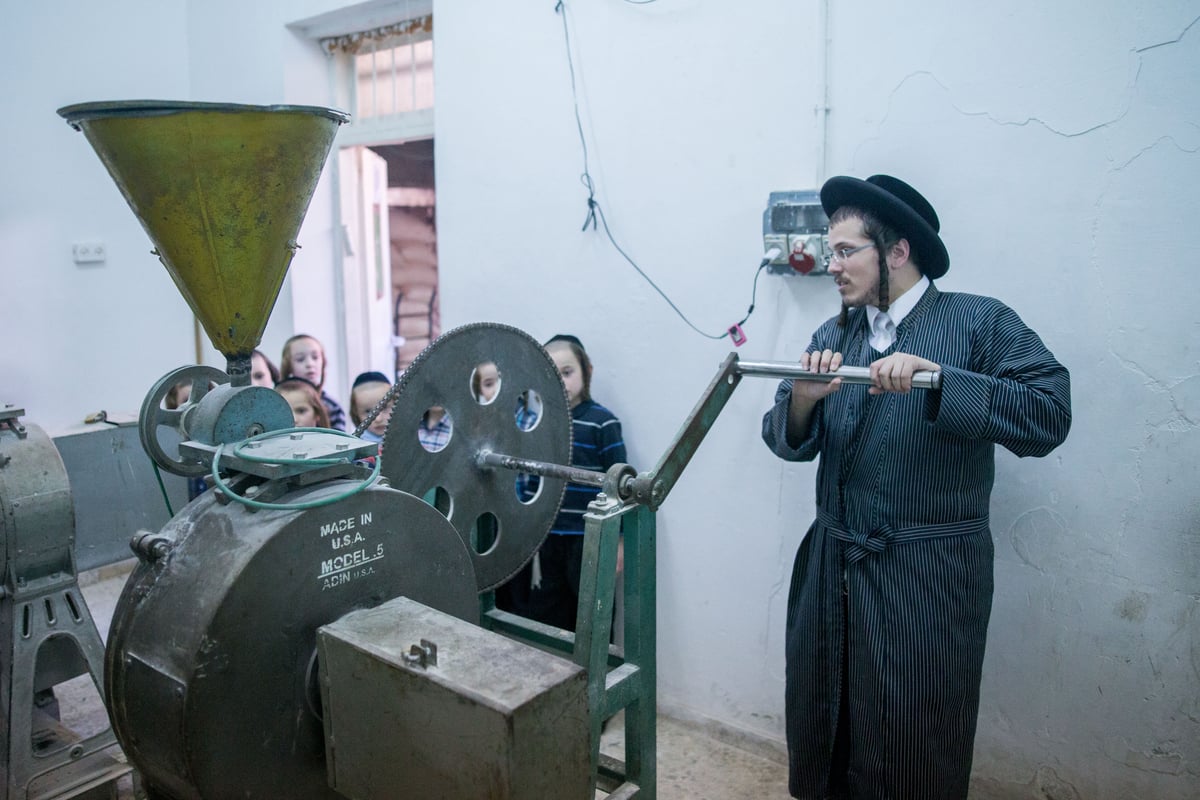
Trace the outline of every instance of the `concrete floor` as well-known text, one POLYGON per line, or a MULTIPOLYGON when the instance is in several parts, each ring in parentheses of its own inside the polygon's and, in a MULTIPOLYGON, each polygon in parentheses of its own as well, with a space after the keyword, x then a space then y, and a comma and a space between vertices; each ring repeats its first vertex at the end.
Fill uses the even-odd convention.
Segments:
MULTIPOLYGON (((783 763, 720 741, 691 725, 660 715, 658 719, 657 744, 658 800, 767 800, 787 798, 787 768, 783 763)), ((107 726, 107 721, 97 692, 86 675, 57 688, 64 726, 88 735, 107 726)), ((79 582, 86 601, 102 637, 107 635, 110 618, 126 578, 128 566, 117 565, 82 574, 79 582)), ((611 721, 602 739, 602 751, 623 759, 623 720, 619 715, 611 721)), ((138 795, 130 778, 124 778, 118 786, 118 800, 131 800, 138 795)), ((597 798, 607 797, 603 792, 597 792, 597 798)))

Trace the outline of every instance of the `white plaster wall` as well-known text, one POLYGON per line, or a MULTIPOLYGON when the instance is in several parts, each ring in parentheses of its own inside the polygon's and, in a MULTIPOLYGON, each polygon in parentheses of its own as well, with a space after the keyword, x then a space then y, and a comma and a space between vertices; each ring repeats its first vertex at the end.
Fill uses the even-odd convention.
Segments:
MULTIPOLYGON (((1174 1, 1147 8, 1106 0, 963 8, 946 2, 904 7, 845 0, 831 10, 829 173, 892 172, 913 181, 938 207, 953 265, 943 289, 996 294, 1018 310, 1074 372, 1076 421, 1070 440, 1050 458, 1030 461, 999 454, 994 508, 997 588, 977 745, 975 797, 1193 798, 1200 768, 1200 506, 1196 498, 1200 395, 1196 275, 1187 257, 1197 181, 1200 3, 1174 1)), ((3 308, 0 319, 0 400, 26 404, 34 421, 64 425, 97 408, 134 413, 147 388, 168 369, 193 361, 191 317, 90 146, 52 112, 68 102, 139 97, 326 104, 330 95, 322 56, 285 24, 340 8, 329 0, 69 2, 5 7, 0 109, 6 147, 0 150, 3 308), (107 266, 83 269, 70 262, 70 243, 99 237, 110 247, 107 266)), ((690 330, 595 230, 579 231, 587 211, 560 18, 552 4, 459 0, 435 4, 439 237, 443 327, 488 319, 514 324, 542 339, 562 330, 580 335, 596 360, 595 396, 622 416, 633 464, 648 469, 660 456, 730 348, 690 330)), ((576 0, 567 3, 590 167, 614 237, 702 331, 716 334, 746 313, 767 193, 818 183, 818 4, 781 0, 726 4, 665 0, 647 5, 576 0)), ((663 708, 768 743, 781 742, 783 614, 791 559, 812 514, 813 465, 780 463, 759 442, 759 420, 773 393, 771 382, 747 380, 737 391, 659 515, 659 690, 663 708)), ((333 175, 325 174, 301 233, 302 249, 263 343, 271 356, 296 327, 333 338, 333 175)), ((838 301, 827 280, 762 277, 743 358, 795 358, 838 301)))
POLYGON ((90 145, 54 112, 58 107, 89 101, 187 96, 188 64, 180 56, 186 49, 185 2, 128 0, 102 4, 75 2, 6 4, 0 15, 6 45, 0 51, 0 127, 4 146, 0 148, 0 277, 0 400, 27 408, 28 420, 56 432, 103 408, 115 416, 135 416, 146 392, 166 371, 194 361, 192 316, 166 272, 151 254, 149 241, 90 145), (108 258, 102 266, 75 265, 71 244, 88 240, 104 242, 108 258))
MULTIPOLYGON (((595 365, 593 396, 622 417, 631 462, 649 469, 664 451, 731 346, 695 334, 615 251, 601 231, 579 231, 588 212, 561 19, 552 6, 474 3, 471 14, 438 14, 450 4, 435 5, 438 219, 444 328, 479 318, 515 324, 542 340, 557 332, 575 333, 586 343, 595 365)), ((691 2, 637 6, 621 3, 568 3, 576 77, 591 171, 610 229, 623 247, 702 331, 716 335, 745 314, 761 252, 761 216, 769 191, 813 185, 815 83, 803 79, 815 65, 812 4, 772 2, 732 11, 728 6, 691 2), (797 32, 795 63, 765 45, 782 29, 797 32)), ((782 736, 782 619, 790 561, 808 520, 798 495, 811 496, 811 468, 776 461, 758 442, 758 421, 774 386, 750 381, 738 391, 659 515, 659 689, 664 707, 778 739, 782 736), (785 501, 778 488, 782 477, 801 488, 785 501)), ((809 307, 812 321, 828 311, 830 299, 814 302, 827 286, 763 277, 746 353, 757 358, 774 354, 782 331, 779 316, 809 307)))
MULTIPOLYGON (((1079 2, 981 5, 838 2, 830 12, 828 172, 861 176, 887 171, 913 181, 938 207, 953 265, 941 288, 997 295, 1016 309, 1074 372, 1075 424, 1069 441, 1048 459, 1023 461, 1001 451, 993 506, 997 587, 977 744, 976 797, 1194 798, 1200 769, 1200 505, 1196 496, 1200 409, 1195 301, 1200 282, 1187 257, 1198 174, 1200 3, 1079 2)), ((437 156, 443 317, 446 327, 485 318, 515 324, 542 338, 563 330, 580 335, 596 360, 595 396, 622 416, 634 465, 646 469, 658 458, 730 347, 694 334, 597 232, 579 232, 587 210, 560 18, 549 4, 441 3, 436 5, 437 156)), ((818 83, 813 52, 820 15, 816 2, 698 3, 567 3, 590 169, 614 236, 701 330, 716 333, 745 313, 767 192, 816 185, 818 83)), ((778 743, 781 739, 783 615, 791 558, 812 514, 812 466, 779 463, 759 442, 759 421, 774 386, 744 381, 659 515, 659 692, 664 708, 778 743)), ((827 280, 763 277, 742 357, 794 359, 838 301, 827 280)))
MULTIPOLYGON (((148 389, 169 370, 196 362, 192 317, 165 270, 149 252, 152 245, 89 144, 53 112, 62 105, 91 101, 144 99, 329 105, 326 59, 315 44, 285 27, 290 22, 337 7, 337 3, 286 1, 246 3, 127 0, 99 5, 67 0, 50 4, 9 4, 0 14, 9 43, 0 53, 0 105, 5 147, 0 149, 0 167, 7 189, 0 198, 0 245, 3 249, 0 325, 0 401, 26 407, 29 419, 55 432, 79 423, 86 414, 104 408, 115 418, 134 418, 148 389), (105 243, 109 255, 103 267, 73 264, 71 244, 97 240, 105 243)), ((330 358, 328 384, 335 397, 347 398, 334 297, 332 175, 325 171, 298 238, 301 244, 263 339, 262 349, 278 364, 283 340, 299 329, 325 340, 330 358)), ((224 360, 201 333, 205 363, 224 368, 224 360)))
POLYGON ((1196 494, 1200 391, 1194 302, 1200 282, 1184 255, 1196 198, 1200 48, 1200 3, 1162 3, 1152 10, 1120 3, 1027 3, 977 9, 968 18, 949 2, 928 7, 938 26, 858 4, 838 4, 834 30, 854 30, 871 41, 887 33, 910 43, 880 75, 853 69, 853 53, 841 48, 832 68, 841 115, 834 115, 835 160, 858 173, 883 170, 897 160, 910 165, 937 199, 954 266, 943 287, 999 295, 1017 309, 1073 371, 1075 422, 1069 442, 1046 460, 1025 461, 1000 453, 993 507, 997 586, 977 746, 977 785, 1002 796, 1021 787, 1053 797, 1194 797, 1200 782, 1200 603, 1200 503, 1196 494))
MULTIPOLYGON (((593 396, 621 416, 631 461, 641 469, 653 467, 731 348, 727 340, 706 339, 683 323, 598 231, 581 232, 587 209, 561 17, 548 6, 474 3, 469 14, 435 14, 438 218, 444 327, 484 319, 515 324, 542 340, 557 332, 575 333, 586 343, 595 365, 593 396)), ((761 216, 770 190, 811 187, 816 179, 815 4, 761 1, 734 12, 727 6, 694 2, 638 6, 622 3, 568 3, 574 61, 590 168, 610 229, 621 245, 703 332, 718 335, 745 315, 761 253, 761 216), (794 34, 789 53, 766 46, 785 30, 794 34)), ((659 687, 661 704, 675 713, 721 724, 779 741, 782 735, 783 614, 792 557, 811 515, 813 466, 783 464, 759 444, 760 419, 775 389, 772 381, 746 381, 736 393, 659 515, 659 687)), ((795 281, 763 276, 744 358, 791 357, 799 352, 813 327, 838 307, 830 285, 820 280, 795 281)))

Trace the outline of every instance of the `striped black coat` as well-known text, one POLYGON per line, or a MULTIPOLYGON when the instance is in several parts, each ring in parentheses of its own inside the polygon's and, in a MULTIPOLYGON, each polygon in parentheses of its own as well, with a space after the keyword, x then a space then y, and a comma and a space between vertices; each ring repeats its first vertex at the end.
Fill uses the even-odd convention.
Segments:
MULTIPOLYGON (((993 591, 993 545, 988 523, 996 443, 1021 456, 1045 456, 1066 438, 1071 419, 1069 373, 1012 310, 993 298, 938 291, 932 284, 899 326, 893 350, 931 359, 942 367, 941 390, 871 396, 863 385, 846 385, 820 402, 798 447, 790 447, 785 434, 792 382, 784 381, 763 421, 763 440, 782 459, 804 461, 820 455, 816 491, 818 516, 797 551, 789 594, 786 645, 786 702, 791 794, 802 799, 847 795, 857 798, 962 798, 967 795, 986 633, 993 591), (840 714, 849 736, 848 763, 834 770, 830 760, 840 714)), ((853 309, 844 328, 831 319, 817 330, 808 349, 841 351, 846 365, 865 366, 882 355, 870 348, 865 309, 853 309)))

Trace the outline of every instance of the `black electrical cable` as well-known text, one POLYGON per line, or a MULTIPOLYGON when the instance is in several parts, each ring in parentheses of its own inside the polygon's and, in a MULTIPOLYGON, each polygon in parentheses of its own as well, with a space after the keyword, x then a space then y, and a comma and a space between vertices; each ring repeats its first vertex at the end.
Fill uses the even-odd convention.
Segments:
POLYGON ((753 312, 755 308, 756 299, 757 283, 759 276, 764 268, 768 265, 770 259, 764 259, 755 274, 752 286, 752 299, 745 316, 736 324, 739 326, 745 323, 753 312))
MULTIPOLYGON (((754 277, 751 303, 743 319, 719 335, 704 332, 691 322, 688 318, 664 292, 619 245, 610 231, 602 208, 595 196, 595 183, 590 173, 586 140, 582 125, 569 31, 565 10, 565 0, 557 0, 554 9, 562 18, 575 117, 582 150, 583 170, 580 179, 588 192, 588 212, 581 230, 586 231, 590 223, 593 230, 597 230, 597 217, 611 244, 617 251, 635 270, 667 303, 683 321, 697 333, 709 339, 718 340, 731 336, 731 331, 747 321, 754 309, 758 276, 769 261, 764 259, 754 277)), ((633 4, 646 4, 655 0, 624 0, 633 4)))
POLYGON ((706 333, 695 326, 660 288, 634 261, 617 243, 611 233, 599 202, 589 199, 589 215, 598 214, 605 233, 615 249, 649 284, 668 304, 686 324, 699 334, 711 339, 718 340, 729 336, 728 330, 719 335, 706 333))

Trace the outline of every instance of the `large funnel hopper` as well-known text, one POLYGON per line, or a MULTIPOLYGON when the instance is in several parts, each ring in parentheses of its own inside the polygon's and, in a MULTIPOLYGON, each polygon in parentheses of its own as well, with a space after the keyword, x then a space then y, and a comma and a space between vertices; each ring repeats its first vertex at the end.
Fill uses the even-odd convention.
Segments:
POLYGON ((348 121, 348 114, 326 108, 295 106, 254 106, 208 103, 129 101, 79 104, 59 109, 58 113, 87 137, 152 240, 161 260, 216 347, 231 363, 246 360, 260 340, 297 245, 295 240, 339 124, 348 121))

